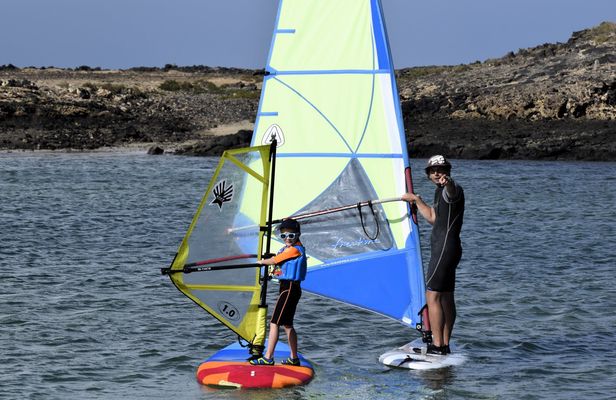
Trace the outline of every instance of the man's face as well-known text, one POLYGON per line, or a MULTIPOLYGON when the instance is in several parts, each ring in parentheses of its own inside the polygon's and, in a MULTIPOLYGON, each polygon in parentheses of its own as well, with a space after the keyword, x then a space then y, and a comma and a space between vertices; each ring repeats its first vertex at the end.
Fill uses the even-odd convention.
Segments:
POLYGON ((445 167, 435 166, 436 167, 431 167, 428 171, 430 180, 434 183, 438 185, 442 184, 441 183, 441 179, 443 176, 447 176, 449 172, 449 169, 445 167))

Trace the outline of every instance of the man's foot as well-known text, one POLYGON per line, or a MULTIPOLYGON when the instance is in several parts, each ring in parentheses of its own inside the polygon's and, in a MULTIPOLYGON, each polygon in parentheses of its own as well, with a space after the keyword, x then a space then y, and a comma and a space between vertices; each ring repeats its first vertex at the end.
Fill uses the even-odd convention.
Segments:
POLYGON ((444 351, 445 351, 445 354, 451 354, 451 351, 449 345, 446 345, 442 346, 444 351))
POLYGON ((299 358, 292 358, 290 357, 282 361, 282 364, 287 365, 298 366, 300 365, 300 361, 299 358))
POLYGON ((273 365, 276 363, 275 362, 273 358, 269 359, 265 357, 260 357, 260 358, 249 360, 249 363, 252 365, 273 365))
POLYGON ((446 346, 436 346, 432 344, 429 344, 427 350, 427 354, 434 355, 445 355, 447 354, 446 350, 446 346))
MULTIPOLYGON (((435 355, 445 355, 450 353, 449 348, 449 346, 436 346, 433 344, 429 344, 427 347, 426 354, 435 355)), ((418 354, 422 354, 422 350, 426 349, 424 348, 420 348, 414 347, 413 351, 418 354)))

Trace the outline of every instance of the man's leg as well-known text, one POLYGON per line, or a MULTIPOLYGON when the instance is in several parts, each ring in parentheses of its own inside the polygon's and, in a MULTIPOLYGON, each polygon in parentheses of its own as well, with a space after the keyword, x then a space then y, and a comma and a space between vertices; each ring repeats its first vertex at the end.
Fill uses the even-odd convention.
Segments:
POLYGON ((443 332, 442 334, 443 338, 443 345, 449 345, 451 335, 452 335, 453 328, 456 318, 456 310, 454 298, 454 292, 442 292, 441 295, 441 305, 443 312, 444 319, 443 332))
POLYGON ((426 297, 431 329, 432 333, 433 343, 435 346, 439 347, 444 345, 444 339, 443 335, 445 319, 443 314, 443 310, 441 304, 441 294, 442 293, 428 290, 426 292, 426 297))

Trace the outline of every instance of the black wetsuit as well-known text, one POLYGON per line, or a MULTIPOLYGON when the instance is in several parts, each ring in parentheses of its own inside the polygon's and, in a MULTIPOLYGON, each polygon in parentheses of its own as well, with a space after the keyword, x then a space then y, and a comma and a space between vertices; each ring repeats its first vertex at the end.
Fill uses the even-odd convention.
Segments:
POLYGON ((462 187, 455 183, 455 196, 450 199, 442 187, 438 187, 435 192, 434 205, 436 216, 431 235, 431 256, 426 281, 427 289, 438 292, 453 292, 455 288, 455 276, 456 268, 461 258, 462 252, 460 233, 463 222, 464 206, 464 193, 462 187))
POLYGON ((284 280, 280 280, 279 296, 274 309, 271 320, 271 323, 278 325, 293 326, 294 317, 298 303, 302 295, 302 291, 300 281, 284 280))

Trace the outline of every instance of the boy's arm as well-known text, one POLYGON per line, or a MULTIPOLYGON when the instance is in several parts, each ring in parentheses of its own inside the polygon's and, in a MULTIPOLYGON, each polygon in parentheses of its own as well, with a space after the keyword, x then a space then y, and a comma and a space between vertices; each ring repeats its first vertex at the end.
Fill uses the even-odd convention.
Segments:
POLYGON ((267 259, 262 259, 257 261, 258 264, 263 265, 274 265, 276 264, 275 257, 271 257, 267 259))
POLYGON ((273 265, 281 263, 289 259, 295 258, 301 255, 301 253, 295 247, 291 246, 292 247, 286 247, 284 251, 277 255, 273 257, 267 259, 263 259, 256 262, 262 265, 273 265))

